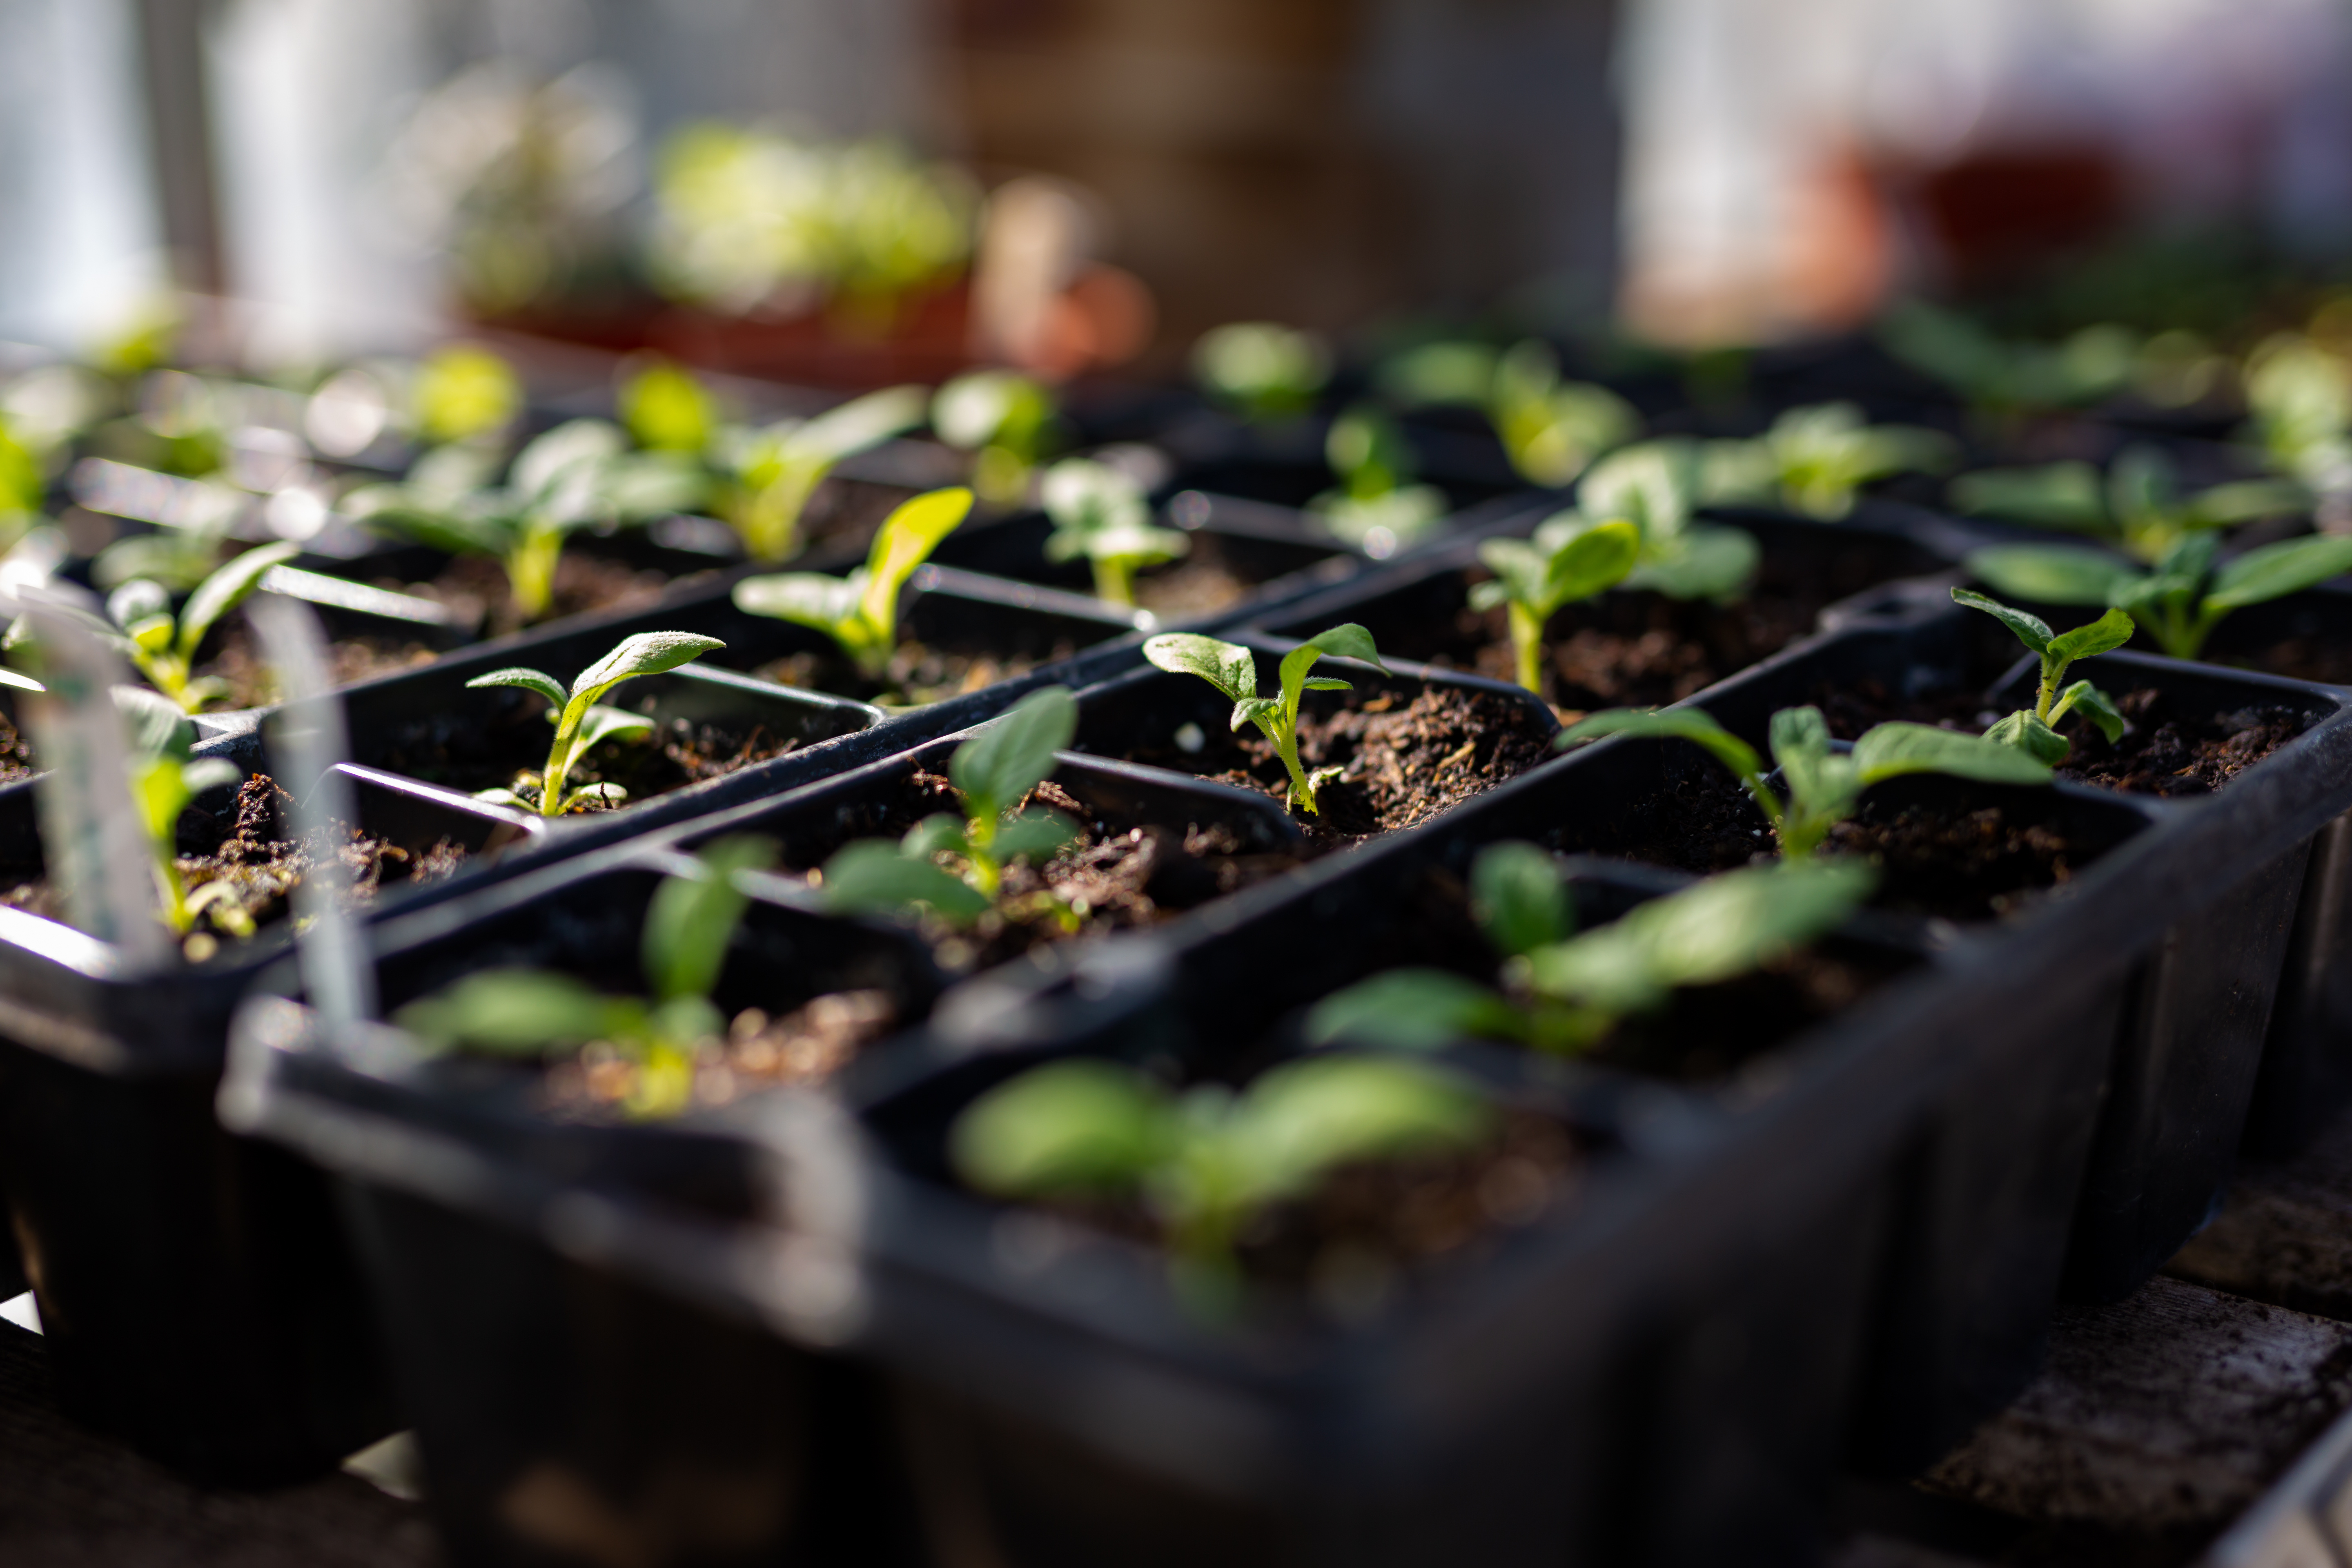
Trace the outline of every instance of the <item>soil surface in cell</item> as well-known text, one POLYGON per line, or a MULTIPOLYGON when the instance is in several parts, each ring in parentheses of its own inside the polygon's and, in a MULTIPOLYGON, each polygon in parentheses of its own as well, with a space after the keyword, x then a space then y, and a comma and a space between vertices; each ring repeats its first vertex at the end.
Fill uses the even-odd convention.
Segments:
MULTIPOLYGON (((1748 596, 1733 604, 1675 600, 1648 592, 1615 592, 1558 611, 1547 627, 1543 694, 1564 716, 1611 707, 1663 705, 1682 700, 1811 633, 1824 606, 1895 574, 1874 569, 1871 552, 1862 549, 1839 561, 1777 560, 1771 556, 1748 596)), ((1503 607, 1479 612, 1466 606, 1467 588, 1488 574, 1475 568, 1461 575, 1464 606, 1444 620, 1375 630, 1383 654, 1516 682, 1517 670, 1503 607)))
POLYGON ((1213 613, 1241 602, 1267 578, 1242 570, 1214 534, 1201 532, 1191 534, 1192 546, 1185 557, 1139 573, 1134 585, 1138 605, 1166 625, 1213 613))
MULTIPOLYGON (((1857 816, 1832 829, 1823 852, 1863 855, 1881 862, 1883 874, 1874 908, 1965 921, 1985 921, 2021 911, 2040 893, 2064 883, 2106 846, 2073 843, 2062 827, 1997 805, 1970 809, 1866 797, 1857 816)), ((1775 851, 1772 830, 1752 799, 1727 773, 1683 773, 1650 794, 1607 836, 1561 846, 1706 875, 1771 858, 1775 851)))
MULTIPOLYGON (((1340 694, 1340 704, 1324 709, 1314 697, 1301 711, 1297 751, 1310 776, 1325 767, 1341 771, 1317 787, 1318 814, 1293 814, 1318 847, 1341 847, 1381 833, 1411 827, 1518 775, 1550 756, 1549 741, 1519 702, 1499 693, 1432 685, 1409 699, 1393 692, 1340 694)), ((1136 747, 1122 753, 1126 760, 1182 771, 1287 799, 1289 775, 1273 744, 1254 725, 1236 731, 1200 726, 1198 749, 1186 751, 1181 742, 1195 738, 1181 731, 1164 745, 1136 747)))
MULTIPOLYGON (((1026 804, 1059 811, 1084 829, 1080 839, 1043 866, 1020 863, 1005 868, 997 909, 966 930, 927 917, 923 927, 944 967, 958 970, 987 968, 1068 936, 1150 925, 1289 869, 1303 859, 1303 853, 1255 851, 1228 826, 1192 823, 1116 824, 1096 817, 1082 802, 1049 779, 1034 792, 1026 804)), ((855 824, 834 843, 787 849, 792 868, 805 874, 851 838, 897 838, 928 816, 942 813, 961 816, 960 799, 947 776, 917 769, 900 790, 883 801, 855 808, 855 824)))
MULTIPOLYGON (((216 882, 229 889, 199 913, 194 944, 235 938, 238 925, 266 926, 286 916, 289 893, 318 863, 318 845, 280 837, 292 801, 268 775, 256 773, 241 785, 230 809, 219 816, 194 806, 184 812, 177 826, 176 865, 183 885, 192 893, 216 882)), ((352 901, 370 903, 388 886, 433 883, 457 873, 469 852, 446 837, 418 852, 357 828, 339 828, 335 859, 343 868, 352 901)), ((45 878, 31 877, 0 890, 0 903, 55 919, 66 919, 62 892, 45 878)), ((191 957, 204 957, 212 948, 192 945, 191 957)))
MULTIPOLYGON (((219 706, 235 710, 273 704, 280 700, 275 671, 262 659, 247 629, 240 619, 223 630, 217 653, 193 671, 196 678, 220 679, 228 689, 219 706)), ((333 685, 339 688, 423 666, 437 657, 439 650, 415 639, 361 637, 336 639, 329 645, 333 685)))
MULTIPOLYGON (((714 723, 675 718, 656 727, 614 738, 592 749, 567 774, 567 790, 596 784, 613 784, 627 793, 614 806, 635 804, 786 754, 800 744, 798 737, 781 737, 761 722, 714 723)), ((535 809, 541 797, 537 779, 553 732, 540 712, 520 704, 502 717, 458 729, 444 722, 414 722, 396 733, 380 765, 393 772, 469 794, 495 788, 509 789, 535 809)), ((591 800, 574 807, 575 812, 614 808, 591 800)))
MULTIPOLYGON (((1358 1321, 1375 1315, 1415 1276, 1489 1252, 1508 1232, 1553 1210, 1573 1194, 1585 1153, 1574 1132, 1551 1117, 1516 1109, 1501 1113, 1490 1137, 1468 1149, 1351 1163, 1335 1170, 1304 1195, 1264 1208, 1236 1236, 1234 1250, 1244 1277, 1265 1291, 1251 1304, 1259 1318, 1358 1321)), ((1166 1244, 1165 1227, 1140 1200, 1070 1199, 1038 1205, 1045 1213, 1156 1248, 1166 1244)))
POLYGON ((672 579, 661 571, 593 554, 576 545, 562 552, 554 573, 551 608, 534 623, 526 623, 512 603, 508 574, 502 563, 489 556, 454 556, 431 580, 423 582, 382 581, 377 585, 446 605, 466 624, 481 626, 485 637, 499 636, 571 616, 648 605, 657 600, 672 579))
MULTIPOLYGON (((2174 796, 2211 794, 2309 728, 2311 717, 2295 708, 2259 706, 2219 713, 2189 710, 2157 688, 2137 688, 2115 698, 2131 727, 2114 744, 2080 715, 2069 715, 2058 727, 2073 746, 2067 760, 2054 770, 2061 778, 2123 792, 2174 796)), ((1979 733, 2006 714, 1977 696, 1952 694, 1904 700, 1892 698, 1877 681, 1851 687, 1819 689, 1814 695, 1836 737, 1852 741, 1875 723, 1901 720, 1979 733)))
POLYGON ((38 769, 34 758, 30 741, 5 713, 0 713, 0 784, 15 783, 35 776, 38 769))
POLYGON ((1024 674, 1046 663, 1070 657, 1077 648, 1066 640, 1044 654, 1001 656, 942 648, 914 642, 901 643, 893 652, 886 672, 878 678, 866 674, 853 662, 832 648, 800 652, 761 665, 747 673, 779 685, 896 707, 919 706, 969 693, 1024 674))
MULTIPOLYGON (((698 1109, 722 1105, 754 1090, 784 1086, 810 1089, 821 1086, 900 1021, 897 1003, 886 990, 863 989, 822 994, 797 1009, 776 1016, 751 1007, 734 1015, 723 1037, 704 1042, 692 1059, 691 1103, 698 1109)), ((553 1065, 541 1077, 539 1098, 540 1109, 562 1121, 606 1121, 627 1119, 643 1094, 645 1069, 633 1055, 606 1041, 588 1043, 576 1056, 553 1065)))

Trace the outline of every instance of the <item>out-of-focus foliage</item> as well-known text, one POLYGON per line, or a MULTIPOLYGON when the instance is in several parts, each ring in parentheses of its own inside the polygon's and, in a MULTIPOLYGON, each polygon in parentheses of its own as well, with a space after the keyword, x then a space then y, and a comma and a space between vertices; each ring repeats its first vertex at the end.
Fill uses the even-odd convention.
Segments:
POLYGON ((950 165, 924 163, 887 141, 814 143, 772 132, 706 122, 687 128, 671 137, 658 159, 648 263, 656 285, 677 298, 730 310, 803 309, 829 303, 856 313, 887 315, 898 299, 950 282, 963 270, 973 247, 979 195, 970 178, 950 165))

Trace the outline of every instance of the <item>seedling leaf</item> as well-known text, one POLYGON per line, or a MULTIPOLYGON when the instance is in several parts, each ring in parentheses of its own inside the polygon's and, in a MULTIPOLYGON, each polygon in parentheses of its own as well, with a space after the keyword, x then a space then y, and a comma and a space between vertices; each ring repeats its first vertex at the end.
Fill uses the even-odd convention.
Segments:
POLYGON ((2224 564, 2214 577, 2212 590, 2205 596, 2204 608, 2224 612, 2267 601, 2315 586, 2352 569, 2352 536, 2314 535, 2258 547, 2224 564))
POLYGON ((1754 749, 1724 728, 1710 713, 1699 709, 1675 708, 1647 710, 1618 710, 1594 714, 1564 731, 1554 743, 1561 747, 1618 734, 1685 740, 1701 745, 1743 781, 1760 775, 1760 760, 1754 749))
POLYGON ((523 667, 512 667, 490 672, 467 681, 467 689, 518 688, 536 692, 546 698, 551 705, 551 717, 559 716, 571 697, 554 678, 540 671, 523 667))
POLYGON ((183 659, 193 659, 206 633, 217 620, 256 591, 264 574, 301 552, 298 542, 282 542, 243 552, 206 578, 194 592, 179 617, 178 648, 183 659))
MULTIPOLYGON (((1148 662, 1166 672, 1192 675, 1204 679, 1228 698, 1238 703, 1255 698, 1257 679, 1254 658, 1250 648, 1198 634, 1182 633, 1156 636, 1144 643, 1143 651, 1148 662)), ((1238 730, 1242 716, 1237 713, 1234 727, 1238 730)))
POLYGON ((950 779, 965 798, 970 815, 992 820, 1015 805, 1054 771, 1055 752, 1067 747, 1075 734, 1077 714, 1075 699, 1066 688, 1049 687, 1029 695, 958 749, 950 761, 950 779))
POLYGON ((2030 545, 1993 546, 1969 552, 1963 562, 1969 572, 2006 596, 2053 605, 2105 606, 2120 602, 2122 596, 2140 582, 2140 574, 2126 563, 2105 552, 2078 546, 2030 545))
POLYGON ((2097 656, 2122 647, 2130 641, 2137 628, 2132 616, 2121 608, 2110 608, 2097 620, 2051 638, 2047 651, 2063 663, 2097 656))
MULTIPOLYGON (((2032 652, 2039 656, 2048 651, 2053 633, 2046 622, 2023 611, 2017 610, 1982 595, 1956 587, 1950 590, 1951 598, 1959 605, 1979 609, 1992 616, 2011 630, 2032 652)), ((2125 637, 2127 641, 2130 623, 2126 620, 2125 637)))
POLYGON ((582 673, 572 684, 571 699, 593 698, 628 679, 667 672, 692 661, 701 654, 724 647, 721 639, 684 632, 658 631, 632 635, 582 673))
POLYGON ((769 868, 776 863, 777 847, 772 840, 739 835, 719 840, 699 852, 700 876, 666 878, 655 891, 643 926, 641 963, 655 996, 661 1001, 709 997, 723 967, 730 938, 750 900, 734 879, 740 871, 769 868))
POLYGON ((1068 817, 1053 810, 1034 808, 1001 822, 989 850, 1001 864, 1021 859, 1042 865, 1080 837, 1083 830, 1068 817))
MULTIPOLYGON (((964 521, 973 506, 974 495, 969 489, 955 488, 921 494, 901 504, 885 520, 869 552, 866 578, 860 597, 860 611, 870 626, 886 634, 895 629, 897 604, 901 585, 943 539, 964 521)), ((894 638, 884 636, 886 645, 894 638)))
POLYGON ((927 904, 950 921, 968 921, 989 910, 990 899, 934 863, 903 855, 898 845, 886 840, 862 840, 846 845, 829 858, 823 868, 822 897, 826 908, 836 914, 894 914, 911 903, 927 904))
POLYGON ((446 1048, 459 1045, 500 1055, 537 1055, 557 1046, 580 1043, 607 1035, 625 1002, 604 995, 579 979, 547 972, 509 968, 481 971, 465 977, 452 986, 398 1009, 392 1021, 430 1047, 446 1048))
POLYGON ((2051 783, 2050 767, 2023 752, 1984 736, 1971 735, 1922 724, 1897 721, 1877 725, 1856 741, 1853 755, 1864 786, 1906 774, 1932 772, 1988 783, 2040 785, 2051 783))
POLYGON ((1520 1014, 1492 988, 1449 972, 1421 967, 1386 972, 1325 999, 1311 1011, 1305 1025, 1306 1038, 1318 1045, 1344 1041, 1394 1049, 1433 1049, 1466 1038, 1517 1038, 1525 1032, 1520 1014))
POLYGON ((1506 955, 1517 956, 1566 939, 1574 929, 1570 902, 1552 857, 1532 845, 1505 842, 1484 851, 1473 865, 1472 886, 1475 913, 1489 942, 1506 955))
POLYGON ((963 1179, 981 1192, 1009 1197, 1055 1192, 1118 1191, 1132 1185, 1174 1140, 1173 1118, 1165 1098, 1129 1068, 1100 1061, 1073 1060, 1034 1069, 982 1095, 958 1120, 951 1133, 950 1156, 963 1179))

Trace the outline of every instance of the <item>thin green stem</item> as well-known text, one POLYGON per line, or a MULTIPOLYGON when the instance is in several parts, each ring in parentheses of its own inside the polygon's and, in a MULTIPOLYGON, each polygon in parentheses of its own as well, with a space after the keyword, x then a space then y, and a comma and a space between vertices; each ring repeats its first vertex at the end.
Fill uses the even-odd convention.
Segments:
POLYGON ((1544 619, 1517 599, 1507 604, 1507 622, 1517 663, 1517 683, 1538 697, 1542 695, 1541 671, 1542 664, 1544 619))
POLYGON ((1270 735, 1289 774, 1292 801, 1309 814, 1319 815, 1313 788, 1298 757, 1295 729, 1286 728, 1282 732, 1270 735))
POLYGON ((1135 605, 1133 580, 1134 563, 1131 558, 1121 556, 1094 557, 1092 563, 1097 597, 1118 607, 1132 609, 1135 605))

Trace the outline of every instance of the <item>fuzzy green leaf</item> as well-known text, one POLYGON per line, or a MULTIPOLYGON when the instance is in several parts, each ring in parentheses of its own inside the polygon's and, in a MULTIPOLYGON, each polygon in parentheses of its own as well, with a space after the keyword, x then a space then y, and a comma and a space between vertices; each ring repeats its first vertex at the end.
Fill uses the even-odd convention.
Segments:
POLYGON ((2125 716, 2107 696, 2086 679, 2074 682, 2065 689, 2057 706, 2059 711, 2070 710, 2083 714, 2093 723, 2110 744, 2118 742, 2128 726, 2125 716))
POLYGON ((655 727, 654 719, 602 704, 592 704, 583 717, 572 745, 574 755, 583 754, 600 743, 624 735, 649 731, 655 727))
POLYGON ((583 982, 566 975, 528 969, 494 969, 470 974, 441 991, 404 1006, 392 1016, 395 1024, 436 1049, 463 1047, 500 1055, 537 1055, 560 1046, 577 1044, 615 1033, 614 1025, 627 1022, 626 1003, 602 994, 583 982))
POLYGON ((725 963, 728 943, 750 900, 734 879, 739 872, 772 868, 776 863, 777 845, 771 839, 736 835, 718 840, 698 853, 703 869, 698 877, 666 877, 650 901, 641 936, 641 963, 655 996, 661 1000, 709 996, 725 963))
POLYGON ((467 689, 503 688, 517 688, 534 691, 545 697, 551 705, 550 711, 551 721, 559 715, 571 698, 559 681, 543 672, 523 667, 511 667, 488 673, 466 682, 467 689))
POLYGON ((2214 576, 2212 588, 2204 600, 2206 609, 2231 610, 2277 598, 2315 586, 2352 569, 2352 537, 2338 535, 2313 535, 2259 547, 2224 564, 2214 576))
POLYGON ((2071 749, 2069 742, 2030 710, 2021 710, 2007 715, 1985 731, 1985 739, 2017 750, 2039 763, 2053 768, 2064 761, 2071 749))
POLYGON ((2015 748, 1984 737, 1914 723, 1897 721, 1877 725, 1856 741, 1852 755, 1864 786, 1909 773, 1936 773, 1988 783, 2037 785, 2052 782, 2048 766, 2015 748))
POLYGON ((1264 728, 1279 725, 1282 712, 1282 704, 1279 700, 1252 697, 1237 701, 1230 716, 1229 728, 1236 732, 1246 723, 1254 722, 1264 728))
POLYGON ((2110 608, 2096 621, 2072 629, 2051 639, 2048 651, 2063 664, 2089 658, 2119 648, 2130 641, 2137 628, 2132 616, 2121 608, 2110 608))
POLYGON ((1694 524, 1664 545, 1648 550, 1637 568, 1623 581, 1623 586, 1651 590, 1678 600, 1728 600, 1744 593, 1760 566, 1761 549, 1754 536, 1742 530, 1725 526, 1694 524))
POLYGON ((146 688, 120 685, 110 687, 108 692, 118 712, 126 722, 126 740, 133 758, 168 757, 175 761, 185 761, 195 741, 195 728, 184 710, 175 702, 146 688))
POLYGON ((1394 1049, 1433 1049, 1467 1038, 1518 1038, 1526 1030, 1519 1010, 1490 987, 1449 972, 1413 967, 1381 973, 1325 998, 1311 1010, 1305 1024, 1306 1038, 1318 1046, 1340 1041, 1394 1049))
POLYGON ((528 504, 543 500, 574 470, 621 454, 626 447, 626 437, 618 426, 604 419, 580 418, 562 423, 533 439, 518 454, 509 471, 509 488, 528 504))
POLYGON ((245 552, 211 574, 191 595, 179 618, 178 650, 184 658, 193 659, 205 637, 215 622, 257 590, 263 576, 273 568, 288 562, 301 552, 299 543, 282 542, 245 552))
POLYGON ((1521 955, 1541 946, 1567 939, 1574 925, 1570 901, 1556 863, 1549 853, 1528 843, 1502 843, 1483 850, 1473 864, 1471 879, 1475 913, 1488 942, 1507 957, 1521 955))
POLYGON ((901 913, 911 904, 926 904, 950 921, 970 921, 989 910, 989 900, 958 878, 926 859, 907 857, 898 844, 886 840, 861 840, 843 847, 823 867, 822 897, 826 908, 836 914, 901 913))
POLYGON ((1379 1058, 1326 1056, 1286 1064, 1260 1076, 1233 1105, 1224 1130, 1225 1153, 1244 1203, 1253 1205, 1304 1192, 1326 1173, 1339 1165, 1465 1145, 1485 1135, 1495 1115, 1485 1102, 1451 1076, 1416 1063, 1379 1058))
POLYGON ((937 813, 923 818, 900 839, 900 852, 907 857, 928 859, 943 852, 961 856, 970 854, 971 846, 964 820, 953 814, 937 813))
POLYGON ((950 775, 972 816, 991 820, 1013 807, 1055 768, 1055 753, 1068 746, 1075 734, 1077 717, 1076 700, 1067 689, 1056 686, 1034 691, 958 748, 950 760, 950 775))
POLYGON ((1257 675, 1251 649, 1200 634, 1162 634, 1148 640, 1143 647, 1144 656, 1155 668, 1172 673, 1194 675, 1205 679, 1229 699, 1238 702, 1256 697, 1257 675))
POLYGON ((1952 600, 1962 605, 1979 609, 1993 616, 2007 627, 2033 653, 2040 656, 2048 650, 2053 633, 2049 625, 2038 617, 2001 604, 1983 595, 1956 587, 1949 590, 1952 600))
POLYGON ((747 613, 789 621, 831 634, 856 616, 863 587, 862 577, 845 579, 814 573, 793 573, 745 578, 735 585, 730 597, 737 607, 747 613))
POLYGON ((972 490, 959 487, 927 492, 902 503, 885 520, 868 552, 866 580, 860 596, 860 612, 870 626, 885 633, 895 628, 898 601, 902 585, 942 540, 964 521, 975 502, 972 490))
POLYGON ((700 635, 671 631, 657 631, 632 635, 582 673, 572 685, 572 700, 586 697, 593 700, 610 688, 632 678, 667 672, 687 664, 706 652, 725 647, 722 640, 700 635))
POLYGON ((1047 809, 1031 808, 1001 823, 989 852, 1002 864, 1024 859, 1034 865, 1043 865, 1082 837, 1083 829, 1065 815, 1047 809))
POLYGON ((1642 534, 1631 522, 1616 521, 1599 522, 1579 532, 1549 559, 1545 574, 1539 611, 1547 616, 1559 606, 1589 599, 1620 583, 1633 571, 1641 554, 1642 534))
POLYGON ((929 396, 924 388, 911 384, 881 389, 845 402, 796 427, 786 439, 794 458, 818 461, 829 466, 920 426, 929 413, 929 396))
POLYGON ((2096 468, 2085 462, 2070 461, 2039 467, 1982 469, 1953 479, 1948 492, 1954 508, 1966 515, 2000 517, 2037 526, 2094 532, 2109 525, 2109 509, 2096 468))
POLYGON ((1040 1067, 998 1086, 976 1099, 957 1120, 950 1135, 950 1156, 961 1179, 980 1192, 1008 1197, 1069 1192, 1122 1193, 1134 1189, 1173 1144, 1178 1134, 1172 1105, 1165 1092, 1129 1068, 1103 1061, 1078 1059, 1040 1067))
POLYGON ((1809 705, 1778 710, 1771 717, 1769 738, 1771 753, 1787 782, 1790 792, 1810 815, 1842 816, 1860 785, 1853 763, 1834 753, 1826 720, 1819 709, 1809 705))
POLYGON ((2106 606, 2142 580, 2141 574, 2128 563, 2103 551, 2067 545, 2004 545, 1969 552, 1963 564, 1973 574, 2006 596, 2053 605, 2106 606))

